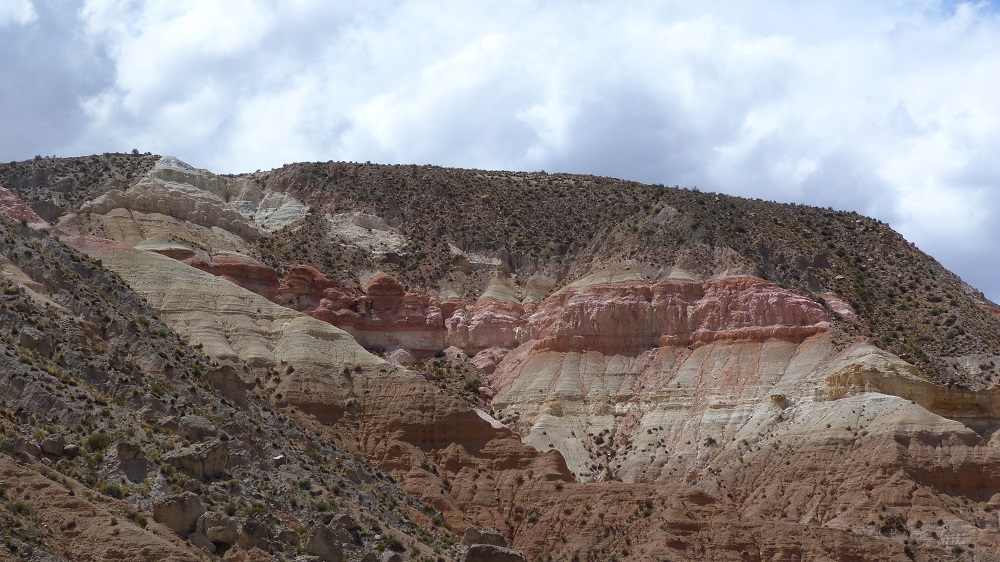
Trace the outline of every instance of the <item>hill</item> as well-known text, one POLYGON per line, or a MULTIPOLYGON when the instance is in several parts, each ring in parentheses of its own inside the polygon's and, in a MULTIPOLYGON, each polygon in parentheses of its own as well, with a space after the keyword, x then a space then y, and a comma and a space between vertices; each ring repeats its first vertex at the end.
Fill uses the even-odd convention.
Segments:
MULTIPOLYGON (((475 549, 458 546, 456 532, 489 526, 532 559, 763 559, 828 555, 901 560, 1000 555, 995 516, 1000 489, 995 376, 1000 355, 998 308, 881 222, 851 213, 599 177, 330 162, 297 164, 254 174, 219 176, 165 156, 108 154, 74 159, 42 158, 0 166, 4 194, 5 316, 7 451, 28 470, 75 490, 128 521, 147 521, 151 534, 128 528, 140 541, 166 541, 193 558, 206 555, 292 557, 318 550, 321 537, 348 560, 403 550, 411 558, 475 559, 475 549), (230 542, 214 540, 200 527, 170 531, 165 506, 197 502, 239 533, 230 542), (73 457, 51 455, 41 445, 59 439, 76 447, 73 457)), ((48 505, 20 488, 9 506, 10 544, 65 558, 81 541, 63 521, 43 519, 48 505)))
MULTIPOLYGON (((241 176, 267 189, 296 196, 315 211, 280 230, 265 233, 255 241, 255 255, 279 270, 301 262, 313 265, 331 279, 358 282, 368 271, 386 271, 413 288, 440 291, 454 290, 467 299, 479 296, 496 272, 526 280, 536 275, 548 278, 554 289, 591 271, 628 264, 650 270, 652 276, 674 265, 703 277, 734 271, 752 274, 821 301, 827 293, 841 296, 858 315, 854 320, 837 317, 836 324, 850 336, 861 336, 915 364, 930 380, 972 389, 988 387, 1000 368, 1000 329, 985 297, 881 222, 853 213, 590 176, 449 169, 432 166, 395 166, 331 162, 288 165, 280 169, 241 176), (336 230, 373 230, 394 234, 396 242, 375 253, 341 241, 336 230), (469 270, 462 266, 462 253, 497 265, 469 270), (372 225, 365 225, 366 217, 378 217, 372 225)), ((0 182, 45 214, 76 210, 85 201, 112 189, 120 189, 149 170, 156 158, 146 155, 108 155, 70 159, 42 159, 0 166, 0 182)))

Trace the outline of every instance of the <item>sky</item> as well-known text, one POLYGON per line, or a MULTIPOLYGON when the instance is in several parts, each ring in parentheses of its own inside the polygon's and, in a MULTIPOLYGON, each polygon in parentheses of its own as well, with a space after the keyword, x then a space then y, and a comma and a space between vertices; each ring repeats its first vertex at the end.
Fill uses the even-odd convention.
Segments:
POLYGON ((36 155, 72 156, 134 149, 172 156, 218 173, 253 172, 293 162, 331 160, 429 164, 469 168, 584 173, 861 212, 884 221, 993 300, 1000 301, 1000 101, 1000 7, 997 2, 840 0, 831 3, 790 0, 649 1, 551 0, 458 1, 220 0, 0 0, 0 161, 25 160, 36 155))

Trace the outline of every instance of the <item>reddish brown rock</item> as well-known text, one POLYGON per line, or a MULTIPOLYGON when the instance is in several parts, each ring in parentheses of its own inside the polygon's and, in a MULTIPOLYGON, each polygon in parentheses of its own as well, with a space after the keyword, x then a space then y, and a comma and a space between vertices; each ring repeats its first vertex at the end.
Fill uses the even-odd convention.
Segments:
POLYGON ((525 322, 525 308, 519 303, 488 297, 480 299, 473 305, 465 309, 456 310, 446 322, 448 344, 463 349, 468 355, 473 355, 484 349, 497 346, 509 348, 520 344, 522 328, 525 322))
POLYGON ((238 254, 224 253, 211 255, 211 262, 205 262, 201 257, 193 256, 183 260, 183 262, 196 268, 224 278, 241 287, 245 288, 272 300, 274 299, 279 285, 277 272, 272 268, 252 258, 238 254))
POLYGON ((364 292, 373 298, 384 297, 399 297, 407 293, 403 284, 390 275, 383 273, 379 273, 374 276, 364 285, 364 292))
POLYGON ((7 455, 0 455, 0 482, 4 483, 7 501, 22 503, 30 510, 32 523, 44 531, 45 550, 58 559, 88 561, 140 559, 145 560, 176 560, 193 561, 210 559, 203 552, 183 542, 165 526, 153 521, 145 529, 124 518, 120 518, 117 525, 112 526, 107 523, 120 514, 120 504, 109 504, 104 500, 94 501, 84 494, 85 488, 73 479, 58 483, 44 476, 39 470, 51 475, 51 471, 40 464, 20 465, 7 455))
POLYGON ((527 322, 528 339, 543 340, 549 348, 614 350, 647 349, 663 345, 686 345, 693 342, 707 343, 719 339, 760 341, 773 337, 802 339, 827 328, 829 319, 823 307, 818 303, 755 277, 730 277, 706 282, 671 280, 650 283, 596 284, 580 289, 568 288, 545 300, 527 322))
MULTIPOLYGON (((488 296, 466 306, 457 298, 439 299, 430 293, 406 291, 401 282, 386 273, 378 273, 365 284, 362 291, 335 283, 310 265, 293 266, 280 281, 272 268, 243 256, 224 254, 213 256, 210 265, 193 256, 185 262, 228 279, 274 301, 347 330, 366 348, 386 350, 403 349, 420 358, 454 345, 471 356, 490 347, 510 349, 533 339, 550 349, 644 350, 663 345, 703 344, 718 340, 761 341, 771 338, 802 339, 827 329, 830 319, 822 304, 755 277, 740 276, 705 281, 673 280, 597 284, 567 288, 527 308, 520 303, 488 296)), ((845 316, 854 313, 845 302, 833 294, 825 296, 832 310, 845 316)))
POLYGON ((520 476, 521 481, 542 482, 551 487, 555 481, 569 483, 573 479, 558 451, 542 453, 521 443, 518 437, 497 421, 439 390, 419 375, 401 371, 374 376, 338 377, 298 369, 283 379, 279 388, 285 403, 304 415, 303 422, 312 425, 341 446, 370 458, 400 482, 407 491, 443 512, 451 524, 462 530, 477 519, 482 524, 496 526, 502 523, 504 508, 512 498, 511 484, 520 476))
POLYGON ((0 185, 0 213, 15 221, 23 221, 35 228, 48 226, 48 223, 44 220, 22 200, 12 192, 4 187, 0 185))
POLYGON ((281 281, 280 287, 281 293, 290 293, 299 296, 318 295, 322 295, 326 289, 334 287, 334 283, 314 267, 302 264, 291 267, 281 281))

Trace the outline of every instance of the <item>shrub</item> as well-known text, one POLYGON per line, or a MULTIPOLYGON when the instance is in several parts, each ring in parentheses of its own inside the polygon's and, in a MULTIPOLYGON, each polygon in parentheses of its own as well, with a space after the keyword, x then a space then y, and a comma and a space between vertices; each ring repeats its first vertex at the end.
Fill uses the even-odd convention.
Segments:
POLYGON ((143 528, 146 528, 148 524, 148 518, 143 514, 135 511, 129 510, 127 513, 128 518, 136 524, 143 528))
POLYGON ((90 435, 87 439, 85 444, 88 449, 92 451, 104 451, 110 445, 112 440, 111 436, 102 432, 90 435))

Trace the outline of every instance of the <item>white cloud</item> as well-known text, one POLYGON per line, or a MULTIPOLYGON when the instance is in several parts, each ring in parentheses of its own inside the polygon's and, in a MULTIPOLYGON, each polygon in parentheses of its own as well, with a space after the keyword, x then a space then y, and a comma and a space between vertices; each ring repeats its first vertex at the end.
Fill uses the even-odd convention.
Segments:
POLYGON ((829 3, 720 1, 633 3, 586 1, 454 3, 431 0, 356 3, 301 0, 292 3, 86 0, 79 10, 80 35, 113 69, 105 82, 77 93, 86 125, 61 148, 68 153, 135 148, 179 155, 195 164, 227 173, 273 167, 291 161, 332 159, 592 173, 855 210, 882 218, 993 296, 1000 299, 1000 266, 993 266, 991 242, 1000 235, 1000 166, 994 152, 1000 138, 1000 107, 994 102, 1000 77, 1000 19, 993 4, 932 0, 876 2, 857 0, 829 3))
POLYGON ((32 22, 37 19, 37 13, 34 7, 32 0, 0 0, 0 27, 11 23, 15 24, 24 25, 32 22))

